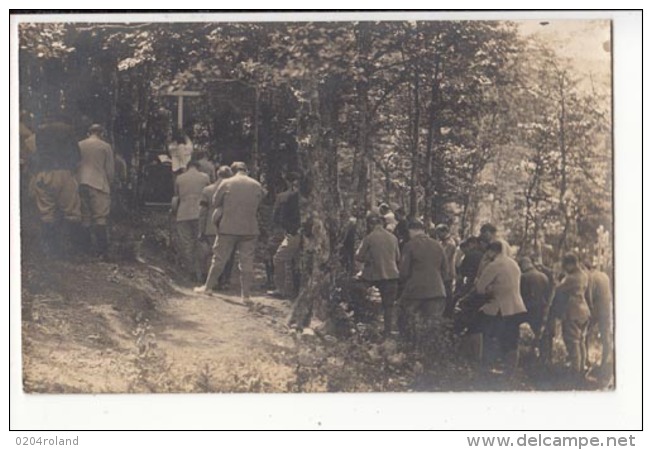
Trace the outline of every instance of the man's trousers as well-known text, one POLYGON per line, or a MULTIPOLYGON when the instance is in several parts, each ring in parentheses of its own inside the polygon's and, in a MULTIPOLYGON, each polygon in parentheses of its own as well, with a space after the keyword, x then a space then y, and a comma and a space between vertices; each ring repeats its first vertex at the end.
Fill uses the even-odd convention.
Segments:
POLYGON ((273 258, 274 268, 274 283, 277 291, 281 293, 286 298, 293 298, 296 293, 294 270, 295 263, 299 255, 301 239, 300 235, 292 235, 286 234, 284 239, 278 248, 273 258))
POLYGON ((207 290, 211 290, 216 284, 234 250, 237 250, 238 255, 241 285, 241 292, 242 298, 246 299, 250 298, 251 286, 253 282, 254 270, 254 259, 257 236, 253 235, 234 235, 222 234, 217 236, 213 248, 213 257, 205 285, 207 290))
POLYGON ((201 279, 201 258, 198 239, 198 220, 193 220, 178 221, 176 224, 177 233, 179 240, 179 250, 181 254, 184 267, 188 272, 198 280, 201 279))

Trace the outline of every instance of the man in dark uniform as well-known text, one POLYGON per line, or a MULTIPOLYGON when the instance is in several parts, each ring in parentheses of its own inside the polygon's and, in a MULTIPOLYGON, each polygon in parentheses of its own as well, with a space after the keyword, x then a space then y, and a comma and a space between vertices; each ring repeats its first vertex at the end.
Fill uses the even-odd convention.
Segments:
POLYGON ((446 309, 444 313, 444 317, 452 317, 455 307, 455 299, 453 295, 454 285, 456 280, 455 259, 457 248, 457 244, 450 232, 450 229, 448 225, 442 223, 437 225, 435 228, 435 237, 440 243, 444 251, 449 269, 448 274, 444 280, 446 291, 446 309))
POLYGON ((548 278, 545 274, 536 269, 529 257, 523 257, 519 262, 522 274, 521 277, 521 295, 527 309, 527 316, 525 320, 530 326, 535 335, 537 342, 540 338, 546 309, 551 292, 550 285, 548 278))
POLYGON ((490 244, 497 240, 497 228, 490 223, 486 223, 481 226, 480 233, 478 237, 480 245, 480 249, 485 253, 485 257, 481 260, 478 270, 477 276, 479 277, 483 270, 491 261, 487 254, 487 250, 490 244))
POLYGON ((426 234, 424 224, 417 220, 412 220, 408 226, 410 231, 410 240, 404 247, 402 252, 399 272, 403 287, 401 298, 402 307, 401 316, 401 331, 409 346, 415 349, 432 349, 438 341, 437 335, 446 332, 442 319, 446 305, 446 292, 444 283, 449 271, 447 258, 441 244, 426 234))
POLYGON ((81 158, 79 146, 75 138, 72 127, 66 123, 61 115, 52 115, 36 131, 35 140, 36 148, 32 158, 31 165, 34 171, 34 176, 31 181, 31 190, 35 198, 42 225, 42 232, 41 236, 46 256, 63 256, 64 249, 58 236, 59 232, 59 216, 63 216, 63 224, 67 237, 66 241, 71 243, 75 252, 79 251, 81 246, 79 238, 83 234, 81 228, 81 206, 77 182, 74 174, 81 158))
POLYGON ((464 295, 473 289, 475 279, 478 273, 479 267, 483 257, 484 253, 481 249, 479 240, 476 236, 471 236, 464 241, 460 246, 464 255, 457 273, 458 278, 456 286, 456 291, 458 295, 464 295))
POLYGON ((355 255, 356 260, 364 265, 359 277, 360 281, 366 286, 374 286, 379 290, 384 312, 384 334, 386 338, 390 338, 394 330, 396 321, 395 304, 398 297, 398 287, 399 273, 398 264, 400 260, 400 253, 398 245, 398 240, 391 232, 384 228, 382 217, 374 213, 370 213, 367 218, 367 223, 371 230, 363 239, 355 255))
POLYGON ((408 221, 406 217, 405 211, 403 207, 400 207, 395 210, 395 218, 397 222, 394 233, 397 237, 399 241, 399 247, 401 250, 403 246, 410 238, 410 234, 408 228, 408 221))
POLYGON ((281 298, 289 299, 294 297, 296 293, 296 288, 294 272, 300 249, 301 239, 299 233, 301 222, 299 207, 299 175, 292 172, 287 174, 285 178, 288 189, 277 196, 273 213, 273 223, 282 228, 285 235, 273 258, 275 290, 268 293, 270 295, 281 298))

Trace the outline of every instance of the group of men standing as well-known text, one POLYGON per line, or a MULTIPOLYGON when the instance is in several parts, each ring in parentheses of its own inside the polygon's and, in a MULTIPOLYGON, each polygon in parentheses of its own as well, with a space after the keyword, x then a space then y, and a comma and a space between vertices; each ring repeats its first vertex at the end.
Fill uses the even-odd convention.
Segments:
MULTIPOLYGON (((384 334, 387 339, 400 338, 414 349, 420 347, 426 349, 454 329, 473 341, 481 337, 475 349, 478 358, 489 367, 501 365, 509 372, 518 366, 520 325, 528 322, 544 359, 548 358, 557 322, 561 322, 562 333, 573 372, 581 376, 586 372, 586 341, 590 323, 598 324, 603 349, 602 364, 605 368, 612 364, 612 300, 609 278, 603 273, 586 269, 572 253, 562 259, 562 272, 556 280, 551 271, 526 256, 517 261, 511 257, 509 243, 497 237, 497 228, 491 224, 482 225, 479 236, 468 237, 459 246, 445 223, 428 230, 420 220, 408 220, 401 209, 392 212, 386 204, 366 216, 367 231, 355 254, 355 260, 363 266, 356 279, 361 287, 377 287, 382 301, 384 334)), ((256 242, 260 232, 257 213, 266 192, 259 182, 248 176, 246 164, 239 162, 216 169, 203 163, 204 155, 191 158, 186 172, 176 177, 174 207, 185 263, 198 280, 205 280, 196 292, 207 293, 228 283, 235 253, 238 253, 243 303, 250 304, 256 242), (196 254, 196 248, 206 241, 212 242, 212 253, 209 264, 196 254)), ((273 278, 275 289, 267 293, 273 297, 292 299, 297 294, 298 283, 295 265, 301 250, 301 217, 299 207, 299 175, 291 173, 285 175, 287 190, 276 196, 273 213, 273 226, 282 229, 283 238, 273 257, 273 278)))
POLYGON ((544 360, 549 360, 554 334, 560 321, 571 370, 579 378, 583 378, 588 368, 586 347, 589 328, 596 324, 599 332, 602 354, 599 374, 609 376, 613 365, 612 320, 612 296, 609 277, 604 273, 582 264, 573 253, 562 258, 562 270, 557 279, 543 266, 536 267, 531 258, 523 257, 518 262, 511 257, 509 243, 497 237, 497 228, 491 224, 482 225, 479 237, 472 236, 457 246, 447 225, 441 224, 428 231, 420 220, 405 220, 402 211, 389 215, 388 209, 381 207, 379 213, 367 214, 368 234, 364 237, 355 257, 364 266, 357 279, 366 287, 376 286, 380 294, 384 312, 384 331, 386 337, 398 336, 415 348, 420 342, 432 345, 453 328, 472 343, 471 354, 492 369, 500 366, 510 373, 518 367, 520 324, 529 323, 544 360))
POLYGON ((28 178, 28 194, 34 198, 41 222, 41 239, 45 256, 61 257, 73 254, 92 254, 105 259, 108 255, 108 237, 107 222, 111 207, 111 192, 115 171, 115 159, 112 146, 103 139, 104 129, 99 124, 90 125, 86 139, 77 142, 73 129, 62 117, 52 116, 37 128, 35 133, 26 133, 20 145, 29 149, 21 153, 25 156, 23 176, 28 178))
POLYGON ((235 162, 230 166, 215 167, 204 162, 205 156, 200 153, 193 156, 187 164, 187 169, 176 177, 172 209, 176 217, 176 226, 182 260, 191 277, 196 281, 204 281, 203 285, 195 289, 197 293, 210 293, 214 288, 225 287, 229 277, 234 256, 237 251, 240 274, 242 299, 246 303, 250 302, 251 290, 254 274, 254 263, 255 247, 259 232, 257 212, 265 192, 260 183, 249 176, 246 164, 242 162, 235 162), (212 245, 209 265, 201 246, 212 245))
MULTIPOLYGON (((187 166, 187 170, 176 177, 172 210, 176 217, 176 225, 183 261, 191 276, 204 283, 194 291, 198 293, 210 293, 215 288, 220 289, 228 285, 236 252, 238 257, 242 302, 247 304, 251 303, 251 292, 254 276, 254 262, 256 246, 260 233, 259 222, 259 207, 267 193, 260 183, 249 175, 247 165, 242 162, 235 162, 228 166, 222 166, 217 169, 203 162, 205 155, 200 154, 192 157, 187 166), (209 263, 200 248, 211 245, 209 263), (212 183, 210 173, 215 174, 212 183)), ((283 231, 284 237, 274 255, 273 279, 276 289, 269 292, 272 296, 290 299, 296 294, 298 283, 295 265, 299 254, 301 241, 299 233, 301 221, 299 211, 298 174, 290 173, 284 177, 289 189, 277 196, 273 214, 274 225, 283 231)))

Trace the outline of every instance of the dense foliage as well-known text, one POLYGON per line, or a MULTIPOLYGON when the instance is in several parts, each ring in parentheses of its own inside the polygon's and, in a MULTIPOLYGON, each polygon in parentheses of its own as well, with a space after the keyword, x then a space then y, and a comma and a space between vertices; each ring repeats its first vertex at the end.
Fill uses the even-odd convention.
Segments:
POLYGON ((412 214, 433 222, 449 222, 463 237, 475 233, 483 220, 497 222, 511 242, 522 249, 557 256, 563 251, 574 248, 591 255, 608 248, 611 219, 611 123, 609 95, 583 88, 569 64, 540 42, 520 35, 514 23, 479 21, 430 22, 46 24, 20 24, 20 105, 37 119, 62 103, 82 131, 89 121, 105 123, 117 150, 127 158, 135 178, 148 150, 162 148, 174 125, 175 98, 162 95, 176 89, 201 91, 202 96, 188 99, 185 126, 196 142, 220 161, 247 160, 272 193, 280 189, 282 170, 300 170, 303 174, 304 215, 328 235, 327 245, 315 245, 322 254, 314 268, 334 276, 338 245, 346 219, 382 201, 404 206, 412 214))

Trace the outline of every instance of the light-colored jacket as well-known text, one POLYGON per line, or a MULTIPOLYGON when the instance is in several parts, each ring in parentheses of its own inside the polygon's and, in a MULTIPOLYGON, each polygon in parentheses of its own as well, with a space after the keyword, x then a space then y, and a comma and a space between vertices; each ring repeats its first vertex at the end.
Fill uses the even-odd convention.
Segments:
POLYGON ((476 281, 476 289, 479 294, 490 294, 491 300, 480 308, 485 314, 494 316, 500 314, 503 316, 510 316, 527 311, 520 293, 520 288, 521 272, 517 263, 509 257, 502 254, 497 256, 494 260, 488 263, 476 281))
POLYGON ((112 147, 106 142, 95 136, 92 136, 79 142, 81 160, 77 172, 77 180, 80 185, 86 185, 103 192, 110 193, 110 189, 114 176, 115 165, 112 147))
POLYGON ((195 220, 199 218, 199 207, 201 194, 204 188, 210 184, 209 177, 205 174, 200 172, 196 169, 191 167, 190 169, 177 177, 175 183, 175 188, 176 218, 177 222, 191 220, 195 220))
POLYGON ((612 314, 613 302, 613 298, 610 279, 606 273, 595 270, 588 273, 589 281, 585 296, 589 307, 590 307, 592 316, 599 320, 610 319, 612 314))
POLYGON ((447 259, 449 270, 448 277, 446 281, 455 280, 456 278, 456 259, 457 245, 454 239, 450 235, 440 241, 441 244, 447 259))
POLYGON ((192 157, 193 151, 193 145, 191 140, 186 137, 185 139, 185 143, 180 143, 174 142, 170 143, 168 147, 168 151, 170 155, 172 163, 172 171, 177 172, 178 170, 185 169, 190 161, 192 157))
POLYGON ((218 233, 222 234, 246 236, 254 236, 259 234, 257 211, 264 194, 261 184, 257 181, 243 173, 236 173, 235 175, 221 182, 215 194, 213 202, 214 206, 222 209, 222 217, 219 224, 218 233))

